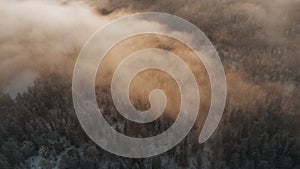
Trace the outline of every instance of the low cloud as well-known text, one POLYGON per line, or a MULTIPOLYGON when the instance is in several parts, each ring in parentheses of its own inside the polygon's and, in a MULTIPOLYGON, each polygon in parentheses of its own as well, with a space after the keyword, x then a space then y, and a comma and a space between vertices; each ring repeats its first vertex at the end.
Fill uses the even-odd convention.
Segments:
MULTIPOLYGON (((24 86, 18 86, 11 83, 20 83, 16 78, 27 72, 32 72, 24 85, 31 85, 33 80, 45 72, 53 72, 67 75, 71 77, 75 62, 81 48, 86 41, 98 28, 111 20, 127 14, 142 11, 151 11, 166 12, 180 16, 192 22, 207 34, 219 52, 226 72, 228 87, 228 98, 226 108, 229 112, 238 109, 248 112, 254 112, 268 104, 280 104, 280 111, 295 113, 298 109, 295 100, 300 96, 294 93, 299 93, 299 58, 297 54, 297 40, 294 36, 296 27, 295 18, 299 13, 295 8, 295 1, 291 0, 287 1, 229 1, 218 2, 214 1, 169 1, 148 3, 132 1, 118 1, 120 0, 98 2, 90 1, 83 3, 68 1, 6 1, 0 0, 0 19, 1 23, 0 32, 0 86, 3 92, 16 93, 17 88, 24 90, 24 86), (283 98, 279 102, 277 97, 283 98)), ((202 111, 207 111, 210 103, 210 87, 206 72, 201 62, 195 62, 195 58, 189 56, 194 55, 178 43, 171 42, 161 37, 156 37, 148 40, 147 45, 151 47, 157 47, 171 51, 179 55, 183 55, 182 59, 189 65, 197 77, 197 81, 200 85, 202 111)), ((155 83, 164 88, 172 102, 179 103, 178 96, 177 87, 172 80, 164 80, 165 75, 149 72, 136 79, 132 85, 131 92, 134 104, 142 109, 148 106, 148 93, 155 83)), ((144 47, 144 39, 134 38, 116 47, 116 49, 109 53, 104 65, 105 71, 99 73, 98 80, 102 79, 100 87, 108 88, 113 71, 124 56, 144 47)), ((166 108, 172 115, 179 107, 170 106, 166 108)), ((150 21, 142 21, 140 26, 146 26, 150 21)), ((157 24, 165 29, 163 22, 157 24)))

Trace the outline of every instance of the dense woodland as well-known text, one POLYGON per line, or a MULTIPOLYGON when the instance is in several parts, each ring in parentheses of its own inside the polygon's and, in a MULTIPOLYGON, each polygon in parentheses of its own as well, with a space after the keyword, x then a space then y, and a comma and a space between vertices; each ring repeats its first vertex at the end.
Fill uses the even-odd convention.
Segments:
MULTIPOLYGON (((130 13, 145 11, 153 11, 164 12, 177 15, 193 23, 204 32, 214 45, 219 53, 227 75, 228 85, 228 97, 224 114, 218 128, 208 142, 199 145, 197 139, 201 130, 195 126, 186 138, 177 146, 165 153, 155 157, 142 159, 132 159, 120 157, 107 152, 90 140, 81 127, 74 111, 72 103, 71 76, 62 74, 67 66, 58 65, 56 71, 52 67, 48 72, 43 64, 40 69, 36 64, 32 68, 40 74, 28 91, 13 99, 7 94, 1 91, 0 96, 0 169, 23 169, 36 168, 49 169, 53 168, 62 169, 91 169, 102 168, 107 169, 131 168, 136 169, 149 168, 158 169, 162 168, 239 169, 300 169, 300 137, 299 132, 300 120, 299 109, 300 90, 299 51, 299 4, 292 0, 285 4, 278 4, 270 0, 261 1, 257 0, 192 0, 187 2, 179 0, 131 0, 125 1, 121 0, 101 1, 89 0, 89 5, 97 10, 98 14, 105 16, 124 11, 130 13), (250 100, 244 105, 238 105, 239 101, 246 98, 250 100), (264 91, 267 95, 256 95, 256 89, 264 91), (243 96, 239 98, 234 95, 234 88, 238 93, 243 96), (233 74, 239 74, 239 78, 229 76, 233 74)), ((99 106, 106 112, 105 117, 119 131, 129 135, 137 132, 133 124, 121 120, 119 116, 114 116, 115 109, 111 104, 110 95, 99 106)), ((20 55, 35 53, 29 47, 39 44, 49 44, 41 41, 39 37, 30 41, 19 40, 15 36, 17 46, 22 46, 30 51, 22 50, 20 55)), ((149 128, 158 129, 165 129, 173 122, 169 118, 164 118, 152 124, 149 128)), ((81 47, 76 47, 70 55, 74 62, 81 47)), ((53 43, 60 42, 64 32, 57 37, 46 39, 53 43)), ((9 37, 1 36, 0 45, 10 43, 9 37)), ((0 48, 0 55, 14 48, 14 46, 6 50, 0 48)), ((43 50, 42 54, 46 56, 49 52, 43 50)), ((62 4, 67 5, 69 1, 64 0, 62 4)), ((17 52, 13 50, 11 58, 17 52)))
MULTIPOLYGON (((288 169, 299 168, 300 151, 299 146, 299 139, 297 142, 297 119, 300 116, 285 114, 279 111, 280 107, 275 106, 279 103, 274 102, 261 108, 256 115, 250 115, 251 112, 245 112, 242 110, 235 110, 231 112, 226 112, 217 131, 211 139, 205 144, 197 144, 198 129, 193 128, 189 135, 177 146, 163 154, 152 158, 142 159, 130 159, 116 156, 104 151, 90 140, 82 129, 72 107, 72 103, 70 87, 70 83, 63 81, 61 76, 56 74, 52 74, 36 81, 34 86, 30 88, 28 92, 18 96, 14 101, 7 95, 1 94, 0 106, 1 110, 0 137, 1 150, 0 159, 0 168, 34 168, 37 164, 44 168, 60 168, 64 169, 81 168, 194 168, 201 168, 206 169, 210 168, 255 169, 288 169)), ((166 122, 162 121, 160 125, 164 126, 166 122)), ((122 130, 126 130, 126 126, 122 130)))

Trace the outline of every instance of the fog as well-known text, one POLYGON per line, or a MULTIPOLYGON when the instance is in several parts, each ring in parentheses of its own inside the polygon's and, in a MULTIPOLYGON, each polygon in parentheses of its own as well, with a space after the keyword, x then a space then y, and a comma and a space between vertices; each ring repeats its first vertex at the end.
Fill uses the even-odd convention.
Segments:
MULTIPOLYGON (((0 32, 0 56, 1 60, 0 67, 0 87, 4 87, 8 85, 12 79, 16 78, 20 74, 24 72, 34 72, 38 74, 45 71, 65 72, 69 70, 82 46, 91 34, 98 29, 98 27, 107 22, 108 19, 98 17, 87 5, 76 3, 65 5, 60 3, 36 1, 0 1, 0 19, 1 23, 0 32)), ((15 90, 20 90, 16 88, 15 90)))
MULTIPOLYGON (((204 31, 219 53, 225 68, 228 88, 228 97, 226 109, 242 109, 246 111, 255 113, 257 109, 267 104, 274 104, 277 98, 281 98, 280 105, 281 111, 295 114, 298 109, 296 102, 299 98, 299 51, 297 46, 299 39, 296 35, 299 1, 295 0, 281 1, 250 1, 246 0, 238 1, 206 1, 155 1, 151 3, 147 1, 122 1, 118 0, 97 2, 91 1, 82 2, 64 1, 6 1, 0 0, 0 19, 1 23, 0 32, 0 86, 3 92, 9 93, 14 98, 18 92, 26 92, 26 87, 32 85, 34 80, 38 77, 44 76, 45 71, 63 74, 71 78, 74 65, 80 50, 88 38, 99 28, 113 19, 132 13, 144 11, 154 11, 171 13, 188 20, 204 31), (22 82, 14 79, 21 77, 22 82)), ((139 49, 147 47, 157 47, 168 50, 180 56, 191 68, 200 87, 201 103, 201 110, 208 111, 210 96, 210 88, 206 72, 200 61, 195 62, 195 56, 181 44, 162 37, 149 37, 147 41, 140 37, 125 41, 117 46, 109 53, 101 68, 98 72, 97 80, 102 80, 98 87, 103 89, 98 91, 106 91, 109 85, 113 71, 121 60, 127 55, 139 49)), ((179 103, 177 86, 169 77, 158 72, 149 71, 144 73, 141 77, 137 77, 133 83, 130 92, 132 101, 137 108, 145 109, 149 107, 147 99, 151 89, 158 87, 164 88, 170 102, 179 103)), ((166 110, 174 115, 179 107, 169 105, 166 110)), ((163 29, 174 31, 172 27, 165 27, 164 22, 155 23, 163 29)), ((154 21, 139 20, 141 26, 146 26, 154 21)))

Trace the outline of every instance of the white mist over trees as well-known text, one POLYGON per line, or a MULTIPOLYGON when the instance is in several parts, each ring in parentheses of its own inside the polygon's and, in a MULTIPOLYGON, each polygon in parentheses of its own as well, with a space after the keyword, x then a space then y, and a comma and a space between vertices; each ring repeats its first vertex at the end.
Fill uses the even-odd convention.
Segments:
MULTIPOLYGON (((299 0, 277 0, 273 1, 245 0, 191 0, 187 1, 175 0, 126 0, 96 1, 88 0, 84 2, 66 1, 46 1, 18 0, 8 1, 0 0, 0 60, 0 120, 0 168, 33 168, 37 166, 44 168, 179 168, 227 169, 290 169, 299 168, 300 151, 299 118, 300 81, 299 60, 299 39, 297 35, 299 24, 299 0), (109 154, 91 141, 82 130, 72 106, 71 85, 72 72, 75 61, 82 46, 91 34, 104 24, 123 15, 143 11, 158 11, 177 15, 193 23, 205 33, 217 49, 224 65, 228 84, 228 96, 224 116, 219 127, 211 139, 206 144, 198 144, 197 139, 204 119, 199 118, 197 123, 184 141, 166 153, 152 158, 142 159, 128 159, 109 154), (18 76, 28 71, 38 75, 33 78, 25 78, 30 81, 28 91, 18 95, 13 100, 5 91, 18 76)), ((109 79, 98 89, 99 106, 104 110, 107 121, 118 131, 130 136, 140 137, 154 135, 163 131, 171 125, 176 115, 176 107, 170 107, 164 116, 160 117, 157 121, 141 126, 128 121, 118 114, 112 103, 108 88, 109 79)), ((162 75, 152 76, 151 72, 136 80, 131 92, 134 105, 144 110, 148 105, 143 93, 144 88, 138 87, 142 85, 151 88, 152 84, 146 83, 151 80, 161 86, 171 86, 170 94, 176 86, 170 81, 161 79, 166 77, 162 75)), ((186 56, 191 54, 178 44, 159 37, 149 40, 149 46, 162 48, 186 56), (160 41, 170 45, 160 45, 160 41)), ((121 44, 109 55, 117 57, 144 46, 137 37, 138 42, 128 41, 121 44), (133 47, 127 50, 126 43, 133 47)), ((203 100, 201 112, 205 113, 209 104, 209 84, 207 83, 205 70, 201 70, 197 73, 202 81, 203 100)), ((108 78, 116 61, 107 59, 108 74, 99 73, 98 80, 108 78)), ((193 60, 185 60, 193 66, 193 60)))

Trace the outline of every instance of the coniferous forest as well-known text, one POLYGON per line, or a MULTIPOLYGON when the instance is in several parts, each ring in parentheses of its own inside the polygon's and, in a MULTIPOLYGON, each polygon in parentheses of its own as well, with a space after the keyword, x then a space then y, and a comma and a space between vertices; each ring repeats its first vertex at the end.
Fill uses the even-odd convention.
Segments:
MULTIPOLYGON (((44 1, 22 0, 0 1, 0 148, 0 169, 128 169, 178 169, 300 169, 300 70, 299 43, 300 4, 298 0, 147 0, 94 0, 50 0, 44 1), (198 143, 204 116, 199 115, 196 123, 189 133, 179 144, 163 154, 148 158, 126 158, 109 153, 93 142, 84 131, 80 124, 73 106, 72 91, 72 72, 81 48, 89 37, 100 27, 112 20, 132 13, 149 11, 172 14, 183 18, 197 26, 210 40, 218 52, 225 71, 227 82, 227 98, 224 113, 217 129, 209 140, 202 144, 198 143)), ((108 68, 108 72, 100 73, 95 86, 98 105, 109 124, 119 132, 132 137, 144 137, 156 135, 168 129, 174 121, 174 112, 161 116, 154 122, 141 125, 125 119, 119 114, 112 102, 108 80, 116 63, 109 59, 104 63, 108 68)), ((147 37, 136 37, 117 46, 109 55, 119 57, 145 47, 158 47, 178 54, 189 55, 188 51, 184 51, 179 43, 171 43, 163 37, 157 37, 146 41, 147 37)), ((135 84, 131 90, 134 105, 141 110, 149 108, 147 99, 138 97, 148 91, 155 83, 176 96, 176 91, 170 83, 162 79, 169 76, 155 76, 149 72, 135 84), (141 89, 147 88, 146 92, 141 89)), ((208 110, 210 89, 205 70, 196 66, 196 61, 183 57, 193 69, 199 69, 194 74, 198 75, 204 97, 203 110, 208 110)), ((170 31, 181 31, 170 27, 166 28, 163 22, 155 24, 170 31)), ((152 21, 143 20, 138 24, 129 27, 145 26, 152 21)), ((173 111, 173 107, 168 107, 167 111, 173 111)), ((177 101, 172 95, 171 101, 177 101)), ((120 32, 126 28, 118 28, 120 32)))

